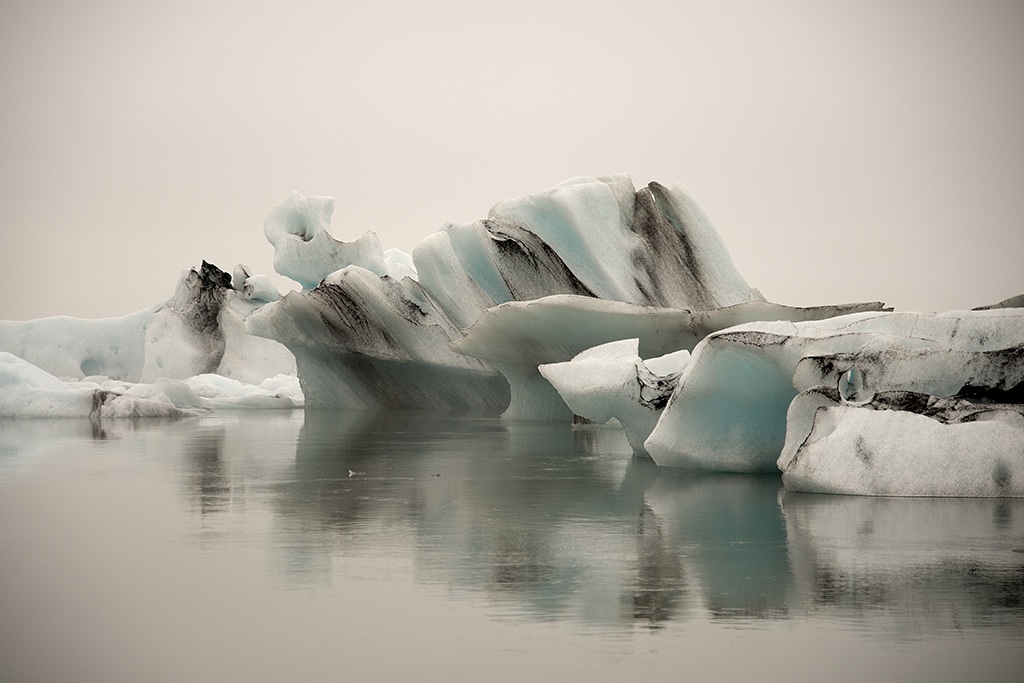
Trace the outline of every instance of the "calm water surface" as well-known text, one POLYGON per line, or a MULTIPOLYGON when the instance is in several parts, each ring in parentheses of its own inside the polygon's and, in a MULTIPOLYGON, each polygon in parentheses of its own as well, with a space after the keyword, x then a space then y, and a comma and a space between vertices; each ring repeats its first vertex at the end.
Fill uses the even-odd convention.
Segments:
POLYGON ((778 477, 676 473, 633 458, 620 430, 432 415, 314 412, 228 413, 185 421, 0 421, 0 681, 515 681, 732 680, 742 676, 791 681, 1020 681, 1024 675, 1024 500, 884 499, 786 494, 778 477))

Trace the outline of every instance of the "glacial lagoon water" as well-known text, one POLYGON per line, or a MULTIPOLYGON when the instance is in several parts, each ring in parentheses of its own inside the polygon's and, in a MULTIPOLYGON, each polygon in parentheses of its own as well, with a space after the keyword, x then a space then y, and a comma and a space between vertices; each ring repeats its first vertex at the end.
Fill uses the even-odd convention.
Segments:
POLYGON ((223 413, 180 421, 0 421, 0 681, 586 681, 661 680, 909 681, 1020 680, 1024 669, 1024 500, 890 499, 802 495, 785 492, 778 477, 671 472, 632 457, 621 430, 412 413, 298 412, 223 413))

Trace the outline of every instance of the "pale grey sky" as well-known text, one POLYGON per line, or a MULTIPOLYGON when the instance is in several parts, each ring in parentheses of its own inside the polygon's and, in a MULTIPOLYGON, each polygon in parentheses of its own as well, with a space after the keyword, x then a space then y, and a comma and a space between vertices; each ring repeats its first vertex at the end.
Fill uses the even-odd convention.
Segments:
POLYGON ((181 271, 205 259, 229 270, 239 261, 270 274, 273 250, 261 234, 265 212, 292 190, 336 197, 333 236, 347 241, 373 229, 384 246, 407 249, 446 222, 479 219, 499 200, 543 190, 570 176, 629 172, 637 184, 686 182, 710 213, 746 280, 775 302, 804 305, 880 299, 903 310, 968 308, 1024 292, 1024 229, 1018 204, 1024 183, 1024 3, 987 1, 727 2, 455 2, 197 2, 0 0, 0 319, 24 319, 59 314, 98 317, 126 314, 169 297, 181 271))

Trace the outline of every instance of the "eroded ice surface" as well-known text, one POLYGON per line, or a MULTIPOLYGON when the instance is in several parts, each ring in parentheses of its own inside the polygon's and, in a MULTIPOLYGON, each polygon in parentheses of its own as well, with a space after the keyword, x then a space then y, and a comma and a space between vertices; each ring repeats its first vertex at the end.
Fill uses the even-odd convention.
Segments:
POLYGON ((1005 376, 998 371, 976 372, 988 362, 1004 365, 1007 355, 995 352, 1019 346, 1024 338, 1024 309, 1005 309, 988 311, 933 314, 876 312, 802 323, 749 323, 711 334, 697 346, 661 419, 644 446, 660 465, 731 471, 777 471, 776 463, 785 442, 787 409, 799 390, 793 384, 824 383, 849 370, 852 365, 833 365, 827 359, 850 359, 863 349, 861 358, 872 358, 881 344, 906 350, 906 357, 921 360, 904 366, 879 355, 877 368, 865 365, 864 380, 876 391, 910 389, 940 396, 1005 388, 1005 376), (973 365, 963 367, 963 353, 973 354, 973 365), (815 367, 822 370, 813 380, 807 378, 815 367), (799 381, 793 377, 799 366, 801 370, 799 381))
POLYGON ((317 288, 305 295, 293 292, 247 320, 247 330, 254 335, 273 336, 295 353, 302 389, 309 407, 477 409, 499 413, 508 402, 508 385, 499 373, 487 364, 452 351, 448 344, 461 336, 458 330, 436 307, 421 286, 411 279, 381 278, 367 270, 354 266, 333 273, 317 288))
POLYGON ((284 200, 269 211, 264 223, 264 235, 274 247, 274 269, 280 274, 298 281, 304 289, 313 289, 330 273, 353 264, 366 268, 379 275, 390 274, 390 269, 375 233, 368 232, 354 242, 347 243, 333 238, 329 230, 331 216, 334 208, 334 201, 331 197, 304 196, 294 191, 284 200))
POLYGON ((579 296, 560 295, 524 302, 511 302, 486 310, 474 325, 464 331, 466 335, 451 345, 459 353, 485 360, 501 371, 511 386, 511 400, 505 416, 520 419, 571 419, 572 411, 538 370, 539 365, 566 361, 589 348, 620 339, 636 338, 639 352, 647 358, 693 347, 696 340, 690 328, 690 314, 686 310, 653 307, 579 296))
POLYGON ((976 404, 963 400, 941 399, 911 392, 887 392, 859 406, 817 395, 813 398, 800 394, 790 414, 805 413, 797 424, 791 424, 794 443, 807 425, 808 400, 818 403, 811 414, 809 432, 791 452, 787 447, 779 460, 785 484, 790 489, 807 492, 899 496, 1024 497, 1024 405, 976 404))
MULTIPOLYGON (((681 185, 669 189, 655 183, 636 191, 627 175, 573 179, 541 193, 499 203, 484 220, 462 225, 450 224, 418 245, 413 253, 417 283, 383 277, 380 269, 346 256, 352 264, 328 277, 322 272, 302 274, 304 287, 323 282, 309 293, 288 296, 249 322, 249 332, 282 341, 298 357, 298 370, 309 405, 323 407, 379 405, 422 408, 447 407, 473 401, 486 410, 503 410, 509 401, 508 389, 490 379, 500 369, 512 387, 510 417, 568 417, 568 410, 535 369, 539 363, 567 360, 585 348, 618 338, 645 337, 635 332, 593 334, 586 347, 574 342, 562 353, 545 353, 527 368, 520 360, 496 357, 502 352, 471 350, 475 342, 459 342, 458 350, 480 358, 471 365, 450 359, 448 345, 496 305, 557 295, 571 295, 639 306, 705 310, 762 300, 760 294, 745 283, 705 213, 681 185), (337 289, 338 282, 354 278, 360 281, 358 297, 337 289), (410 329, 421 339, 408 349, 410 329), (446 386, 442 392, 429 390, 427 383, 446 386), (442 344, 444 348, 426 349, 428 343, 442 344)), ((325 233, 331 206, 324 202, 305 205, 294 195, 268 219, 268 239, 298 249, 325 233)), ((679 339, 672 350, 692 346, 693 340, 679 339)))
POLYGON ((657 422, 663 408, 675 387, 680 372, 689 359, 689 351, 681 350, 645 362, 639 355, 639 338, 609 342, 584 351, 566 362, 541 365, 539 369, 544 378, 550 382, 571 410, 577 415, 602 424, 614 418, 622 424, 635 454, 646 455, 643 444, 657 422))

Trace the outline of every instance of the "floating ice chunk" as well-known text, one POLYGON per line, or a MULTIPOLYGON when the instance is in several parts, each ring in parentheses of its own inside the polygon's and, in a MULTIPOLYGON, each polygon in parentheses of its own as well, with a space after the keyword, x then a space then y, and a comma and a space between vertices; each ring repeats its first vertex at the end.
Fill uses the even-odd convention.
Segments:
POLYGON ((540 374, 538 365, 568 361, 585 350, 611 341, 638 338, 640 355, 656 356, 693 346, 696 340, 690 329, 690 313, 683 310, 651 307, 579 296, 558 295, 525 302, 509 302, 485 311, 474 325, 465 330, 465 336, 451 345, 459 353, 486 360, 499 369, 509 382, 511 389, 511 402, 504 416, 517 419, 570 419, 572 412, 555 390, 540 374))
POLYGON ((653 373, 638 354, 639 339, 634 338, 607 343, 584 351, 567 362, 539 365, 539 371, 554 387, 571 410, 576 414, 599 423, 604 423, 615 417, 623 426, 628 440, 636 455, 647 456, 643 443, 652 430, 675 385, 679 372, 688 360, 689 352, 681 351, 659 358, 661 368, 670 370, 659 375, 653 373))
POLYGON ((264 228, 265 236, 275 249, 274 268, 280 274, 295 280, 305 289, 315 288, 328 274, 350 265, 359 265, 381 276, 389 273, 379 241, 374 233, 368 232, 354 242, 348 243, 335 240, 328 231, 335 201, 328 197, 305 197, 294 191, 283 201, 272 208, 265 219, 264 228))
POLYGON ((193 413, 181 410, 168 402, 141 396, 120 394, 102 389, 89 382, 68 384, 39 368, 7 352, 0 352, 0 417, 35 418, 101 417, 179 417, 193 413))
POLYGON ((9 353, 0 352, 0 417, 37 418, 180 417, 204 413, 212 409, 260 408, 267 409, 289 409, 303 406, 303 399, 296 376, 279 375, 265 379, 257 386, 218 375, 207 374, 181 381, 162 381, 150 383, 132 383, 96 377, 96 381, 85 380, 65 382, 9 353))
POLYGON ((810 432, 790 457, 788 452, 780 457, 785 485, 790 489, 809 492, 895 496, 1024 497, 1024 405, 972 404, 966 401, 941 399, 905 392, 894 392, 862 406, 844 404, 820 406, 814 410, 810 432))
POLYGON ((236 409, 240 408, 283 409, 302 407, 303 399, 297 376, 279 375, 266 379, 258 385, 247 384, 216 374, 205 374, 189 378, 184 383, 197 395, 205 399, 203 404, 214 409, 236 409))
MULTIPOLYGON (((873 349, 908 348, 907 355, 891 358, 918 358, 922 365, 909 364, 904 371, 899 361, 887 364, 884 352, 873 369, 856 365, 868 392, 912 387, 933 394, 950 394, 985 378, 969 372, 985 366, 985 359, 1006 359, 998 351, 1017 345, 1024 339, 1024 309, 1006 309, 998 311, 962 312, 935 314, 874 312, 800 323, 773 322, 744 324, 709 335, 696 348, 665 411, 645 445, 658 465, 732 471, 774 471, 785 441, 787 408, 799 389, 819 382, 811 368, 833 369, 831 387, 853 365, 832 365, 809 360, 802 366, 800 378, 793 379, 801 360, 816 357, 844 357, 865 347, 866 359, 873 349), (960 351, 979 352, 976 363, 965 369, 952 366, 961 361, 960 351), (884 377, 878 384, 871 377, 884 377)), ((1000 379, 997 371, 986 376, 993 381, 1000 379)))
POLYGON ((153 383, 141 383, 133 385, 126 390, 125 395, 158 401, 185 410, 206 410, 202 399, 186 383, 179 381, 161 381, 153 383))

